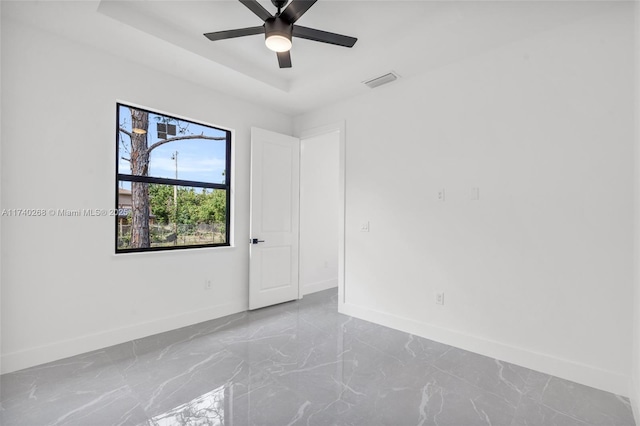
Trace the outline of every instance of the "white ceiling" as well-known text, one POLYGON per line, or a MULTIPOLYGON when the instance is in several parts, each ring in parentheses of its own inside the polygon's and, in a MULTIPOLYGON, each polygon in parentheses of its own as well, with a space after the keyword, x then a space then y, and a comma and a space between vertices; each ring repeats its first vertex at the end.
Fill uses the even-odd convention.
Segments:
MULTIPOLYGON (((279 69, 275 54, 265 47, 262 35, 212 42, 202 35, 207 32, 261 25, 262 21, 237 0, 154 1, 128 0, 104 0, 100 1, 3 1, 2 19, 12 19, 44 29, 231 95, 267 106, 288 114, 299 114, 370 90, 360 82, 393 70, 406 79, 464 58, 592 14, 604 11, 613 2, 535 1, 432 1, 424 0, 402 1, 365 1, 320 0, 297 22, 301 25, 357 37, 358 41, 352 49, 295 38, 291 52, 293 69, 279 69)), ((268 11, 276 12, 270 0, 259 0, 268 11)))

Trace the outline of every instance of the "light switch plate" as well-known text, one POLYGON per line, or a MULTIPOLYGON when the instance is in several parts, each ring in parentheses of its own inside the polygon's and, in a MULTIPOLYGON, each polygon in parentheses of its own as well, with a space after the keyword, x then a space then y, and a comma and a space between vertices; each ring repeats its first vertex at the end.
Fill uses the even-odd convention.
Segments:
POLYGON ((369 223, 368 221, 366 222, 362 222, 360 226, 360 231, 363 232, 369 232, 369 223))

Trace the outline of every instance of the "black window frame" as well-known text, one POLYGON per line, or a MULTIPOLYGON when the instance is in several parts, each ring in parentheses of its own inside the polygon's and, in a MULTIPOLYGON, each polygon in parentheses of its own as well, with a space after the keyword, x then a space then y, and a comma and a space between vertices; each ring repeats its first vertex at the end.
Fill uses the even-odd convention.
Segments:
POLYGON ((152 252, 204 248, 231 247, 230 234, 232 212, 231 199, 231 182, 232 134, 231 130, 222 128, 190 119, 176 117, 170 114, 120 102, 116 102, 116 142, 115 205, 115 212, 119 212, 119 189, 121 181, 134 182, 140 182, 154 184, 224 190, 226 198, 225 233, 225 243, 214 243, 136 248, 118 248, 119 235, 118 231, 119 215, 115 215, 115 254, 152 252), (119 169, 120 149, 120 107, 132 108, 152 114, 205 126, 223 132, 225 136, 225 182, 221 184, 188 180, 121 174, 119 169))

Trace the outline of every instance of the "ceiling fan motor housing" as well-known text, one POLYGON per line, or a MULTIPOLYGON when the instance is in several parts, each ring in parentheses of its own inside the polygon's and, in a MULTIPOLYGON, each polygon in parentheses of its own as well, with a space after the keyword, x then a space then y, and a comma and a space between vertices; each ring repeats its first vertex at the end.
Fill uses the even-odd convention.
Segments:
POLYGON ((275 35, 287 38, 291 41, 293 25, 288 23, 284 19, 277 17, 273 18, 270 18, 265 21, 265 39, 275 35))

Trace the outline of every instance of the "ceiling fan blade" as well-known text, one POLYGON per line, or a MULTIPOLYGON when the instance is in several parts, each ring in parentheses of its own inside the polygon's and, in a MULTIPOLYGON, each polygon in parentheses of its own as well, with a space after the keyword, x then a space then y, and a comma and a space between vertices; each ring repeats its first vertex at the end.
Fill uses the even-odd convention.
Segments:
POLYGON ((347 36, 338 34, 296 25, 294 25, 292 34, 293 36, 315 41, 347 47, 353 47, 357 40, 357 38, 347 36))
POLYGON ((282 17, 292 24, 296 22, 317 0, 293 0, 280 15, 282 17))
POLYGON ((238 0, 243 4, 255 14, 259 17, 264 21, 268 19, 274 17, 256 0, 238 0))
POLYGON ((212 41, 246 36, 260 34, 264 34, 264 26, 256 26, 258 27, 253 27, 238 29, 206 33, 203 35, 212 41))
POLYGON ((290 51, 286 51, 284 52, 277 52, 277 56, 280 69, 281 68, 291 68, 292 66, 291 60, 290 51))

